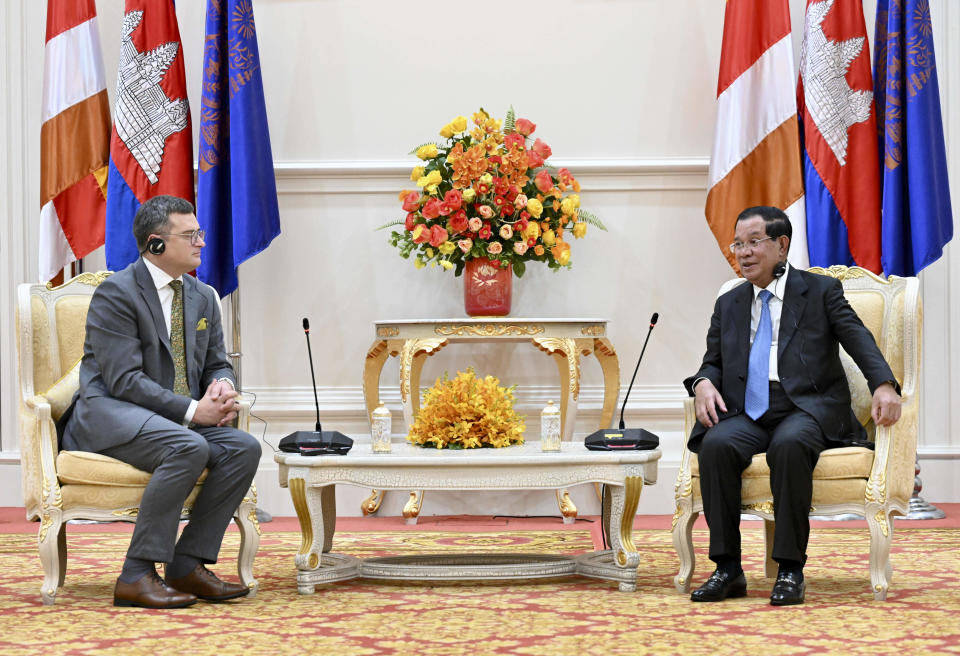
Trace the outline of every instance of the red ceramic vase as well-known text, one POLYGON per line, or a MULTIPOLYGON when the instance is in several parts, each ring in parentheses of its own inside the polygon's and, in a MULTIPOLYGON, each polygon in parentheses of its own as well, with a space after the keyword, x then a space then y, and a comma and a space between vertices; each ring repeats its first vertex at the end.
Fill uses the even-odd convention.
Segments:
POLYGON ((504 316, 509 314, 511 308, 512 292, 512 265, 501 269, 499 261, 491 261, 486 258, 474 258, 465 262, 464 279, 464 300, 466 313, 471 316, 504 316))

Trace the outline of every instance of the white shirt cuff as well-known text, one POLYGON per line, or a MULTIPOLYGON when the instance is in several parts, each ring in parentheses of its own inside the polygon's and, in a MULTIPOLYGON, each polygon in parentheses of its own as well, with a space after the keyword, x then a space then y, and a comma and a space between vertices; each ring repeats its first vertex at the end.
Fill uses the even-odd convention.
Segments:
POLYGON ((194 399, 191 399, 190 404, 184 418, 183 425, 189 425, 192 421, 198 407, 198 401, 194 399))

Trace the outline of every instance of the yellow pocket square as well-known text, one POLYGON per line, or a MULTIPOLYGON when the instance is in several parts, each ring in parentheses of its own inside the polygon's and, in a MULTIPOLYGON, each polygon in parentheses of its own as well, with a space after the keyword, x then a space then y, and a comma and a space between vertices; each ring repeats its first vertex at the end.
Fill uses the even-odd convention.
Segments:
POLYGON ((207 318, 204 317, 199 320, 196 326, 196 330, 198 331, 202 331, 208 329, 207 318))

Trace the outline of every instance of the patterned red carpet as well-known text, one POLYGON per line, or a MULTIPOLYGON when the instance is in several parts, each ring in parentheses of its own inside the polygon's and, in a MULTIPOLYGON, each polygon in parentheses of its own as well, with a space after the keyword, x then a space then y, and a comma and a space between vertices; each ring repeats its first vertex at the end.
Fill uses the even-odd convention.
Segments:
MULTIPOLYGON (((719 604, 695 604, 673 590, 671 580, 677 566, 666 517, 645 522, 666 527, 635 530, 634 540, 646 555, 636 593, 619 593, 614 584, 578 578, 490 584, 379 583, 356 581, 319 588, 314 596, 297 595, 293 556, 300 544, 294 521, 281 520, 266 524, 255 568, 262 588, 256 599, 170 611, 115 609, 110 605, 112 588, 128 539, 129 527, 71 526, 68 531, 69 563, 66 581, 53 608, 41 606, 38 593, 42 577, 33 525, 0 527, 0 654, 192 654, 481 655, 684 654, 960 653, 960 531, 948 520, 913 529, 898 521, 893 550, 894 575, 888 602, 874 602, 869 590, 866 529, 835 523, 816 523, 811 540, 807 601, 804 606, 777 609, 766 603, 771 583, 762 577, 762 524, 745 521, 744 546, 749 596, 719 604)), ((335 540, 334 550, 359 556, 466 550, 503 550, 577 553, 594 548, 594 525, 582 523, 566 528, 558 521, 434 520, 417 530, 388 519, 343 520, 335 540)), ((216 572, 234 578, 238 535, 228 534, 216 572)), ((709 573, 703 552, 698 550, 698 584, 709 573)), ((698 548, 706 545, 706 531, 694 531, 698 548)))

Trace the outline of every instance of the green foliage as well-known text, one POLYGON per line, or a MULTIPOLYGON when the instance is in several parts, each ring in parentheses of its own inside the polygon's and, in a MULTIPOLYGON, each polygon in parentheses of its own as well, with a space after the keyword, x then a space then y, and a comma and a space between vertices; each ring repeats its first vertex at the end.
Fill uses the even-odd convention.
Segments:
POLYGON ((515 111, 512 105, 508 109, 503 125, 503 130, 504 134, 509 134, 515 132, 515 111))
POLYGON ((432 145, 436 146, 439 150, 443 148, 441 145, 433 141, 425 142, 417 146, 410 151, 407 155, 416 155, 417 150, 422 147, 428 145, 432 145))
POLYGON ((577 212, 578 217, 590 225, 592 225, 602 230, 607 231, 607 229, 597 216, 578 207, 577 212))
POLYGON ((375 231, 383 230, 384 229, 405 224, 405 221, 401 219, 397 220, 394 220, 384 224, 376 228, 375 227, 375 231))

